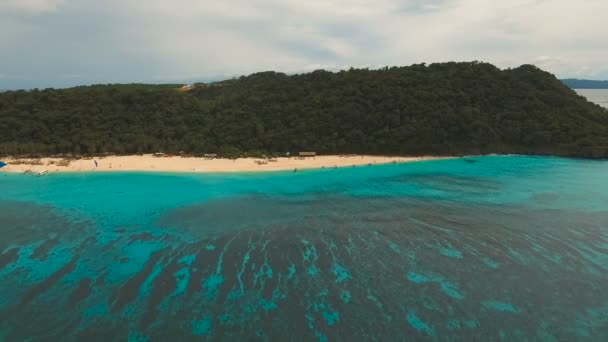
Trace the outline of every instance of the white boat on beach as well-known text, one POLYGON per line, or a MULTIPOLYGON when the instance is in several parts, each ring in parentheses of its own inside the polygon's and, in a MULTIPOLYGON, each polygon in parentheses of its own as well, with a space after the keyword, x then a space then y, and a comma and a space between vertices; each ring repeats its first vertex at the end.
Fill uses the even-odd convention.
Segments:
POLYGON ((48 172, 48 170, 44 170, 37 173, 38 176, 43 176, 47 174, 48 172))

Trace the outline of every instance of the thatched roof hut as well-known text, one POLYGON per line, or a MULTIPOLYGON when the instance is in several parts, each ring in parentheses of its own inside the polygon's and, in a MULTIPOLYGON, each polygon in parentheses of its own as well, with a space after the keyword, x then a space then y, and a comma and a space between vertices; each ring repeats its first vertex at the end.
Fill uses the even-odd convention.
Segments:
POLYGON ((316 156, 316 152, 299 152, 299 156, 302 157, 314 157, 316 156))

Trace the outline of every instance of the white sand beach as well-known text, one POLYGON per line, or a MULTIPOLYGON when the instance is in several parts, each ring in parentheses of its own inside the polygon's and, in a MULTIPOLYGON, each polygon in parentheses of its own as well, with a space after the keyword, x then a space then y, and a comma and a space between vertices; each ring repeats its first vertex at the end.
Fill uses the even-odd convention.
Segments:
POLYGON ((0 172, 11 172, 15 173, 30 172, 38 173, 42 171, 55 172, 88 172, 99 171, 106 172, 113 171, 162 172, 210 172, 214 173, 233 172, 252 172, 263 171, 296 170, 315 168, 338 168, 391 163, 401 163, 445 158, 443 157, 397 157, 358 155, 340 156, 336 155, 330 156, 320 156, 303 158, 293 157, 289 158, 285 157, 270 159, 242 158, 236 159, 209 159, 193 157, 167 156, 159 157, 152 155, 135 155, 131 156, 111 156, 72 160, 68 161, 60 158, 22 159, 7 158, 2 161, 8 164, 0 172))

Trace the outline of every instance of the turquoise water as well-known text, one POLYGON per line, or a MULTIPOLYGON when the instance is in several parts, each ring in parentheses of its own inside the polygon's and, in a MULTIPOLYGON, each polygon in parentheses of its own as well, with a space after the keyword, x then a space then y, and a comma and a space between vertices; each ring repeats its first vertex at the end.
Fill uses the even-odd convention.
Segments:
POLYGON ((120 173, 52 174, 45 177, 0 174, 0 340, 113 339, 138 341, 174 339, 299 340, 608 340, 608 162, 521 156, 490 156, 415 163, 312 171, 240 174, 160 174, 120 173))

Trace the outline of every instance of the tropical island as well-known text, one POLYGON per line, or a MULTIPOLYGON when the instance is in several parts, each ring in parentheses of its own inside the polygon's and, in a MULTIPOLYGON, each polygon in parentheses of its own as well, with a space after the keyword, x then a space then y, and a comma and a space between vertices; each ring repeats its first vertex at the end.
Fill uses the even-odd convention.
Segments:
POLYGON ((608 89, 608 81, 595 80, 577 79, 563 79, 562 82, 569 87, 575 89, 608 89))
POLYGON ((219 158, 263 157, 272 158, 297 155, 298 151, 315 151, 317 155, 339 155, 352 154, 373 156, 458 156, 496 153, 601 158, 608 158, 608 111, 578 95, 551 74, 531 65, 502 70, 490 64, 476 62, 450 63, 385 68, 377 70, 358 69, 336 72, 322 71, 292 75, 274 72, 263 72, 211 84, 171 85, 120 84, 85 86, 66 89, 23 90, 0 93, 0 154, 13 159, 55 157, 54 164, 60 160, 99 156, 119 156, 160 153, 191 158, 209 155, 219 158))

